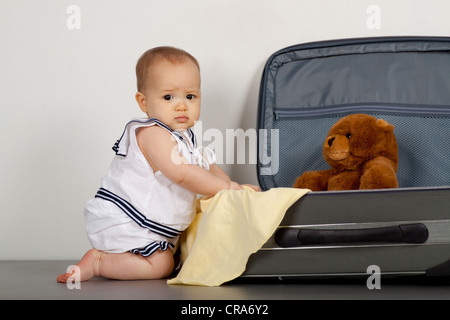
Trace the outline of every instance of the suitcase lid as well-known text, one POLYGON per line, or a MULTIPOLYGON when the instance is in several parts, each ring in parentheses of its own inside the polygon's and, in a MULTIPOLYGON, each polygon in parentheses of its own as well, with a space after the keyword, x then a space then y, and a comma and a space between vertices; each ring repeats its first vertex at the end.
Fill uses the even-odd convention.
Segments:
POLYGON ((324 41, 291 46, 275 52, 266 63, 261 81, 258 109, 258 148, 257 171, 259 182, 263 190, 275 187, 290 187, 297 176, 308 170, 324 170, 329 168, 322 155, 322 144, 330 127, 341 117, 353 113, 367 113, 384 119, 394 125, 399 147, 399 165, 398 176, 400 187, 414 187, 450 185, 450 143, 446 141, 450 133, 450 37, 380 37, 324 41))

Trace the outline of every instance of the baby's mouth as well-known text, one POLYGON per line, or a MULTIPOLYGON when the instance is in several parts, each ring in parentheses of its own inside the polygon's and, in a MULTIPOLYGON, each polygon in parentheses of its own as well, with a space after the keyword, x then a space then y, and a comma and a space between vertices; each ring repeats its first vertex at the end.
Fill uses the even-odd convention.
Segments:
POLYGON ((184 116, 179 116, 175 118, 176 121, 182 123, 184 123, 188 121, 189 119, 188 117, 183 115, 184 116))

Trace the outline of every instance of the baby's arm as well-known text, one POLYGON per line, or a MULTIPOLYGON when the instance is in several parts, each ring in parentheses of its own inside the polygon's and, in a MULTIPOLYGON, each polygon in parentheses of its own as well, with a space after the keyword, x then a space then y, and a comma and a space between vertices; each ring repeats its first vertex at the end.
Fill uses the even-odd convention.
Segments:
POLYGON ((210 173, 217 177, 222 179, 226 181, 231 181, 230 177, 218 166, 215 164, 211 164, 210 167, 210 173))
MULTIPOLYGON (((210 165, 210 172, 217 177, 221 178, 227 181, 232 181, 230 182, 234 183, 226 173, 218 166, 214 164, 210 165)), ((244 188, 241 187, 245 186, 249 187, 255 191, 261 191, 261 190, 258 186, 250 184, 242 184, 238 189, 239 190, 244 188)), ((229 188, 231 189, 235 189, 237 188, 229 188)))
POLYGON ((218 172, 216 168, 211 172, 204 169, 198 166, 189 164, 185 162, 181 155, 179 155, 177 143, 168 132, 161 128, 156 126, 141 128, 137 134, 138 143, 141 150, 149 163, 155 171, 159 170, 170 180, 179 185, 196 193, 207 195, 214 195, 221 190, 228 189, 243 189, 235 182, 231 181, 225 173, 216 175, 218 172))
MULTIPOLYGON (((234 183, 226 173, 218 166, 214 164, 212 165, 210 165, 210 172, 217 177, 221 178, 227 181, 232 181, 230 182, 234 183)), ((243 186, 245 186, 249 187, 255 191, 261 191, 261 190, 258 186, 250 184, 242 184, 239 189, 242 189, 243 186)), ((234 189, 236 188, 231 188, 234 189)))

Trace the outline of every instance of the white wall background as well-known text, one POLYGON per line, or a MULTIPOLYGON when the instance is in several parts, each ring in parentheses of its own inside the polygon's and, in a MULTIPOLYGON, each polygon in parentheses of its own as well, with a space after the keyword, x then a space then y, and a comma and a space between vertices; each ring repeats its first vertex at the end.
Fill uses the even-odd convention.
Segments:
MULTIPOLYGON (((113 156, 111 147, 130 118, 142 115, 135 101, 135 64, 140 54, 150 47, 166 44, 180 47, 195 55, 201 64, 203 97, 201 118, 204 132, 207 128, 255 129, 259 83, 264 63, 273 52, 287 46, 312 41, 371 36, 410 35, 450 36, 450 2, 446 0, 176 0, 167 1, 147 0, 39 0, 0 0, 0 128, 1 132, 0 225, 0 259, 78 259, 90 247, 85 234, 83 208, 87 200, 95 194, 113 156), (367 27, 372 15, 366 10, 371 4, 380 7, 380 30, 367 27), (66 8, 75 4, 80 10, 80 20, 76 22, 66 8), (78 22, 81 29, 68 29, 67 22, 72 26, 78 22)), ((238 182, 257 183, 255 165, 228 164, 222 167, 238 182)))

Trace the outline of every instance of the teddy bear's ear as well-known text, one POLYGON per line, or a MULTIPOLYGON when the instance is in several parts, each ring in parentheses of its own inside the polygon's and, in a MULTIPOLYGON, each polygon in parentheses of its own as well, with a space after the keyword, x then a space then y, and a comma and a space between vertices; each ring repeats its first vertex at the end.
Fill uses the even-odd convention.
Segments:
POLYGON ((394 126, 390 124, 386 121, 383 119, 377 119, 376 123, 376 127, 377 126, 381 128, 384 128, 385 130, 389 129, 393 129, 394 127, 394 126))

